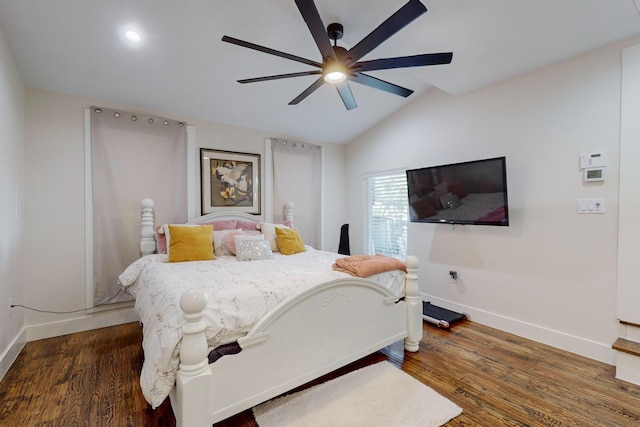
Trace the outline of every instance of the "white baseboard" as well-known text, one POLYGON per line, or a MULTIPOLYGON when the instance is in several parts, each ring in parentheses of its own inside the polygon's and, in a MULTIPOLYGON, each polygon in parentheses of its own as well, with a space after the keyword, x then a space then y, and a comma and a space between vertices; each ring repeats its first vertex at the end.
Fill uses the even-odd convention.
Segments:
POLYGON ((555 330, 550 329, 482 310, 462 305, 426 294, 422 294, 423 301, 429 301, 435 305, 458 312, 467 313, 472 321, 551 346, 612 365, 616 364, 616 352, 611 348, 611 343, 605 344, 596 342, 555 330))
POLYGON ((41 324, 28 326, 26 328, 26 335, 27 341, 32 341, 59 336, 117 325, 127 323, 139 321, 139 318, 132 307, 122 309, 105 311, 88 314, 77 318, 69 319, 41 324))
POLYGON ((11 366, 15 361, 26 343, 26 330, 23 328, 20 332, 12 341, 9 345, 7 349, 0 357, 0 380, 2 380, 8 371, 11 366))

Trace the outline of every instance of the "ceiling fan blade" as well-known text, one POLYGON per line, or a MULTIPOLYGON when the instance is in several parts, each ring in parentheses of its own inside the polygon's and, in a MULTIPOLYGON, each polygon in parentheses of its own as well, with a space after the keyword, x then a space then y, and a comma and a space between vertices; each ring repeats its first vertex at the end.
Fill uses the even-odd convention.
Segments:
POLYGON ((312 70, 314 71, 309 71, 292 73, 275 75, 261 77, 244 79, 238 80, 239 83, 252 83, 266 81, 282 79, 296 77, 321 74, 323 72, 320 70, 312 70))
POLYGON ((324 82, 323 76, 319 78, 310 86, 293 100, 287 105, 296 105, 320 87, 324 82))
POLYGON ((349 50, 349 61, 346 65, 351 65, 370 52, 407 25, 427 11, 426 7, 418 0, 411 0, 381 24, 355 46, 349 50))
POLYGON ((343 82, 338 84, 337 83, 336 88, 347 110, 351 110, 357 108, 357 104, 350 88, 347 81, 343 82))
POLYGON ((293 55, 273 49, 238 39, 224 35, 222 41, 259 51, 291 60, 313 66, 321 68, 322 64, 308 59, 293 55))
POLYGON ((317 46, 323 58, 326 59, 336 60, 336 56, 325 27, 313 0, 294 0, 303 18, 306 23, 317 46))
POLYGON ((359 71, 367 71, 387 69, 397 68, 425 66, 445 64, 451 63, 453 54, 451 51, 447 53, 439 53, 425 54, 410 56, 387 58, 378 59, 369 61, 364 61, 356 63, 352 67, 359 71))
POLYGON ((349 80, 374 88, 388 92, 400 96, 407 97, 413 93, 413 90, 408 89, 385 81, 362 73, 355 73, 355 75, 350 76, 349 80))

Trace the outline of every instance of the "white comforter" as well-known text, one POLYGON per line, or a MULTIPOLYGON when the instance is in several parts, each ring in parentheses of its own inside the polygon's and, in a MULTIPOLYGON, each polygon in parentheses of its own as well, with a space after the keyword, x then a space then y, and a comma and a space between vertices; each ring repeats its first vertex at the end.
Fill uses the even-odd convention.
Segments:
MULTIPOLYGON (((126 269, 120 277, 120 282, 127 292, 136 297, 135 308, 143 324, 143 346, 145 355, 140 384, 145 397, 154 409, 163 402, 174 384, 179 363, 179 347, 183 318, 179 303, 182 293, 188 289, 199 288, 205 289, 209 297, 208 305, 205 311, 206 333, 210 349, 236 340, 247 333, 258 320, 285 298, 313 286, 333 279, 350 277, 346 274, 332 270, 332 264, 338 254, 314 250, 308 246, 306 252, 288 256, 275 253, 273 260, 249 261, 243 262, 232 256, 224 256, 212 261, 202 261, 178 263, 167 263, 167 255, 150 255, 137 260, 126 269)), ((397 295, 403 295, 404 274, 400 272, 391 272, 369 278, 388 288, 397 295)))

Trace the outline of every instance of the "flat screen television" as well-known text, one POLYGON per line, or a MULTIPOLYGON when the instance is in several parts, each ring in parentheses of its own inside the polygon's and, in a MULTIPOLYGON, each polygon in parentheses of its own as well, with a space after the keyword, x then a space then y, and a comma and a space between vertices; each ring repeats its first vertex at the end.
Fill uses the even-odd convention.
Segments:
POLYGON ((506 160, 505 156, 480 160, 407 170, 407 180, 409 207, 410 222, 509 226, 509 219, 507 191, 506 160))

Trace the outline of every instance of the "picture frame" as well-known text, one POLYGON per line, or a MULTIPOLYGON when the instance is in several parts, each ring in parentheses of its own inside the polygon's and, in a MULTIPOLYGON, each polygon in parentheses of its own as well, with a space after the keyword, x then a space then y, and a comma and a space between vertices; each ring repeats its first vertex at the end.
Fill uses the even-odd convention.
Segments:
POLYGON ((261 215, 261 195, 260 164, 261 158, 260 154, 247 153, 201 148, 200 152, 201 174, 201 215, 228 210, 257 215, 261 215))

